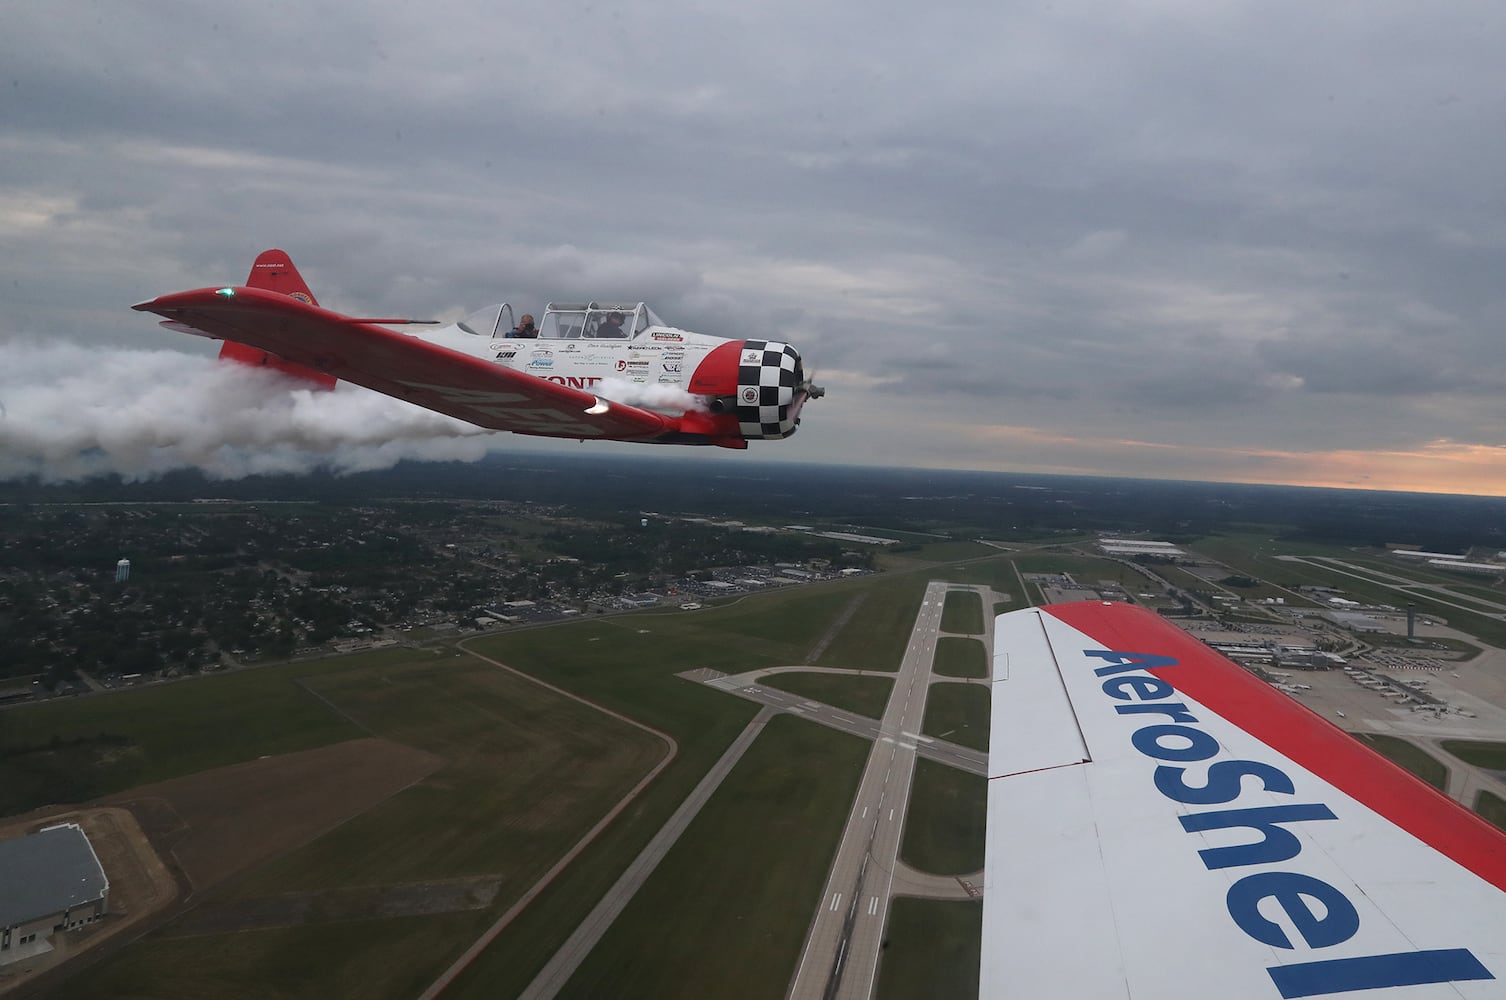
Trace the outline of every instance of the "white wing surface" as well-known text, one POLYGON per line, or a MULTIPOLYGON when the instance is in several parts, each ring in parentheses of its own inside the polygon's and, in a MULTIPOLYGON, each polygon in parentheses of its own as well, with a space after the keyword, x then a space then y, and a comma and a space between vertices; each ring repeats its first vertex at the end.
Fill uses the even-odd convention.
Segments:
POLYGON ((1022 610, 997 617, 995 638, 981 994, 984 998, 1198 998, 1350 997, 1368 1000, 1506 997, 1506 881, 1506 835, 1350 736, 1147 610, 1123 604, 1088 602, 1022 610))

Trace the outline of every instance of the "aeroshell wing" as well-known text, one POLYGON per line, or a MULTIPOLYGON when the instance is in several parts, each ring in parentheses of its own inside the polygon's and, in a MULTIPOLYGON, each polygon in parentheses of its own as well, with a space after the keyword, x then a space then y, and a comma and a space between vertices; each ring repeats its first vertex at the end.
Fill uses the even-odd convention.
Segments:
POLYGON ((676 430, 675 420, 658 413, 601 399, 588 393, 496 365, 270 291, 239 286, 201 289, 163 296, 132 308, 164 316, 170 328, 190 327, 212 337, 251 345, 291 361, 385 394, 490 429, 550 437, 648 440, 676 430))
POLYGON ((1506 835, 1147 609, 1117 603, 1083 602, 1008 612, 995 620, 980 997, 1205 998, 1256 1000, 1303 997, 1478 998, 1506 996, 1506 835))

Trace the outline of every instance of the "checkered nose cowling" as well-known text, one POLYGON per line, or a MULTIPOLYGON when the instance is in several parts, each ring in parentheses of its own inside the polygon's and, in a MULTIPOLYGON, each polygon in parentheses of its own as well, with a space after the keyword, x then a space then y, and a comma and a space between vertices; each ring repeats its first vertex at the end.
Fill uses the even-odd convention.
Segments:
POLYGON ((796 400, 803 376, 800 357, 794 348, 784 343, 753 340, 745 340, 739 358, 736 413, 744 439, 782 439, 794 434, 803 394, 796 400))

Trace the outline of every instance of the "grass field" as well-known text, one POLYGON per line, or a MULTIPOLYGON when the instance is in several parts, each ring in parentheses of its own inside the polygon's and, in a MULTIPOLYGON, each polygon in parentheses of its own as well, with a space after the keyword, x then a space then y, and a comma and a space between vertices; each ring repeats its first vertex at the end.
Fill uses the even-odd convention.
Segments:
POLYGON ((621 620, 634 623, 636 627, 660 628, 659 621, 674 622, 695 633, 739 637, 761 643, 776 637, 788 651, 783 663, 802 663, 807 653, 851 599, 853 593, 872 585, 873 577, 823 586, 791 588, 747 597, 729 604, 688 613, 675 611, 627 616, 621 620))
POLYGON ((389 669, 376 676, 337 674, 315 680, 319 692, 379 735, 441 755, 449 762, 436 774, 306 847, 264 868, 235 888, 237 896, 250 897, 286 892, 496 873, 504 876, 499 898, 515 899, 669 751, 664 740, 493 666, 470 660, 458 665, 389 669))
POLYGON ((1467 763, 1489 770, 1506 771, 1506 743, 1498 742, 1459 740, 1444 740, 1441 744, 1445 750, 1467 763))
POLYGON ((759 683, 872 718, 881 718, 893 687, 893 678, 878 676, 865 676, 823 673, 796 673, 792 672, 765 676, 759 683))
MULTIPOLYGON (((315 671, 303 681, 368 731, 438 754, 448 761, 441 770, 312 842, 208 893, 209 900, 262 898, 279 894, 493 873, 501 880, 494 912, 506 907, 530 886, 668 751, 663 739, 469 656, 340 671, 315 671)), ((399 981, 414 996, 486 925, 486 911, 408 920, 363 921, 332 926, 211 935, 131 947, 80 978, 82 995, 120 995, 114 985, 141 977, 153 983, 152 996, 356 996, 380 994, 399 981), (318 971, 279 982, 288 950, 302 955, 318 971), (304 952, 304 940, 318 941, 329 953, 322 962, 304 952), (346 980, 332 983, 324 974, 326 966, 345 970, 346 980), (351 970, 371 968, 366 979, 351 970)))
POLYGON ((990 719, 990 690, 985 684, 932 683, 928 695, 922 732, 927 735, 951 741, 961 745, 984 751, 988 750, 988 735, 990 719))
POLYGON ((1275 560, 1276 555, 1336 555, 1347 551, 1340 547, 1275 541, 1269 532, 1259 533, 1236 533, 1199 539, 1187 547, 1192 551, 1228 566, 1233 573, 1263 580, 1276 587, 1275 596, 1284 596, 1289 604, 1300 606, 1318 606, 1316 602, 1294 590, 1298 584, 1319 582, 1303 572, 1304 565, 1275 560))
MULTIPOLYGON (((353 977, 345 995, 370 995, 402 982, 401 995, 414 995, 589 826, 664 749, 661 740, 470 658, 455 658, 435 670, 422 663, 378 671, 325 674, 304 664, 307 685, 370 730, 442 753, 452 763, 433 777, 302 849, 227 887, 222 895, 240 898, 398 879, 496 871, 505 881, 492 912, 432 918, 453 928, 416 950, 381 945, 392 922, 320 928, 312 938, 337 951, 329 965, 369 964, 375 976, 353 977)), ((850 599, 850 587, 800 593, 783 591, 696 613, 628 616, 528 630, 479 641, 477 649, 677 735, 680 754, 654 785, 536 900, 476 965, 480 996, 504 980, 521 990, 756 710, 753 706, 675 677, 674 673, 705 665, 732 671, 797 661, 850 599)), ((224 947, 220 936, 131 950, 97 971, 104 981, 138 974, 186 995, 230 995, 242 979, 250 995, 268 995, 262 984, 275 985, 279 959, 259 953, 261 947, 285 947, 285 932, 235 934, 235 947, 224 947), (186 968, 182 972, 156 966, 153 955, 186 968), (269 969, 266 981, 246 970, 269 969)), ((289 984, 287 996, 341 995, 323 976, 314 976, 305 990, 289 984)), ((290 689, 348 730, 362 731, 296 685, 290 689)))
POLYGON ((943 676, 965 678, 982 678, 988 676, 987 649, 981 640, 957 636, 943 636, 938 641, 933 667, 935 672, 943 676))
MULTIPOLYGON (((507 634, 476 642, 477 648, 531 674, 590 697, 673 734, 680 744, 679 758, 642 797, 528 907, 446 993, 446 997, 489 997, 514 995, 525 986, 661 825, 756 710, 748 703, 672 676, 679 671, 705 665, 731 672, 798 661, 792 650, 803 652, 812 635, 788 636, 782 628, 785 593, 746 598, 733 607, 680 615, 638 615, 507 634), (736 614, 750 636, 778 636, 745 643, 716 638, 714 615, 736 614)), ((860 581, 874 590, 859 610, 884 605, 895 594, 923 592, 924 581, 860 581)), ((759 841, 762 828, 754 822, 717 847, 738 852, 759 841)), ((840 595, 826 606, 834 615, 846 606, 856 588, 843 584, 830 589, 840 595)), ((830 622, 815 622, 823 631, 830 622)))
POLYGON ((561 998, 640 997, 781 997, 795 966, 871 744, 785 714, 773 719, 564 989, 561 998))
MULTIPOLYGON (((450 761, 442 770, 325 836, 210 893, 209 899, 255 899, 264 895, 457 874, 496 873, 505 881, 491 911, 166 940, 144 939, 78 978, 78 995, 227 996, 416 995, 663 751, 657 738, 461 654, 395 650, 249 671, 8 712, 3 735, 12 746, 118 731, 142 747, 140 774, 160 778, 373 733, 433 751, 450 761)), ((446 995, 512 996, 532 978, 757 710, 755 706, 674 675, 701 666, 732 672, 801 661, 860 592, 865 598, 822 656, 832 664, 895 669, 927 581, 923 574, 902 574, 775 592, 700 612, 617 615, 472 639, 476 651, 668 733, 680 744, 675 761, 543 891, 446 995)), ((754 746, 732 798, 702 817, 702 831, 680 845, 697 860, 684 869, 679 891, 734 855, 773 851, 757 877, 818 892, 868 744, 794 720, 780 720, 754 746), (782 823, 791 833, 769 836, 782 823)), ((748 916, 769 928, 746 963, 768 968, 769 934, 783 954, 799 947, 811 902, 758 894, 748 916)), ((741 936, 745 923, 726 929, 703 920, 685 931, 686 948, 695 951, 696 934, 741 936)), ((647 925, 671 917, 684 902, 666 889, 647 925)), ((781 992, 791 969, 766 972, 781 992)), ((646 982, 669 974, 645 968, 646 982)))
POLYGON ((987 779, 930 760, 918 759, 901 845, 901 858, 919 871, 943 875, 964 875, 981 871, 984 863, 987 779))
POLYGON ((904 553, 906 556, 935 563, 953 562, 984 557, 998 551, 992 546, 970 541, 949 541, 945 542, 933 542, 921 545, 918 551, 904 553))
MULTIPOLYGON (((856 669, 897 671, 924 595, 929 578, 919 573, 908 573, 858 581, 866 590, 866 598, 819 658, 818 665, 856 669)), ((770 626, 777 630, 783 627, 776 622, 770 626)))
POLYGON ((974 591, 953 591, 946 594, 940 629, 949 632, 973 635, 982 634, 983 630, 982 598, 974 591))
POLYGON ((1431 755, 1406 739, 1380 734, 1356 733, 1356 737, 1404 768, 1440 790, 1447 789, 1448 768, 1431 755))
MULTIPOLYGON (((1461 605, 1465 608, 1486 614, 1497 613, 1501 610, 1498 602, 1494 604, 1455 592, 1450 592, 1444 597, 1447 601, 1461 605)), ((1439 596, 1437 592, 1423 590, 1419 588, 1403 586, 1399 590, 1399 595, 1409 601, 1414 601, 1420 596, 1425 599, 1430 596, 1439 596)))
POLYGON ((56 764, 68 764, 66 747, 37 754, 0 753, 0 815, 58 801, 60 791, 76 788, 75 801, 263 756, 317 747, 367 734, 299 686, 298 679, 336 672, 361 672, 416 659, 431 663, 452 655, 404 649, 376 651, 282 666, 251 669, 109 693, 50 701, 8 709, 0 720, 4 748, 49 747, 53 742, 94 741, 104 735, 118 740, 111 759, 90 758, 88 773, 70 773, 60 782, 56 764))
POLYGON ((946 998, 950 1000, 970 1000, 977 997, 981 952, 982 910, 981 902, 900 898, 895 899, 891 908, 875 994, 877 1000, 913 1000, 917 998, 946 998))
POLYGON ((1498 586, 1488 586, 1458 582, 1452 582, 1450 587, 1455 593, 1474 596, 1492 604, 1506 604, 1506 587, 1498 586))
POLYGON ((430 982, 435 957, 453 950, 457 942, 472 939, 485 925, 481 914, 469 913, 373 920, 190 938, 147 937, 47 993, 58 1000, 96 1000, 103 997, 172 1000, 287 998, 343 998, 363 1000, 373 997, 416 997, 430 982))
POLYGON ((1009 600, 1005 602, 1015 607, 1025 606, 1011 556, 997 556, 992 558, 970 561, 946 567, 944 574, 946 581, 962 584, 986 584, 998 594, 1009 595, 1009 600))

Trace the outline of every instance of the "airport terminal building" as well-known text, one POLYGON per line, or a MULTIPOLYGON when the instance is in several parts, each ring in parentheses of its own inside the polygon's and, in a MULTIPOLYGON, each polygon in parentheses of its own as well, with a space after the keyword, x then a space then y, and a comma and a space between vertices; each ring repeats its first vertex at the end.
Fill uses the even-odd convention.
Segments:
POLYGON ((109 884, 97 856, 81 827, 75 824, 59 824, 26 837, 0 842, 0 965, 51 950, 47 940, 53 933, 90 923, 103 917, 107 910, 109 884))

